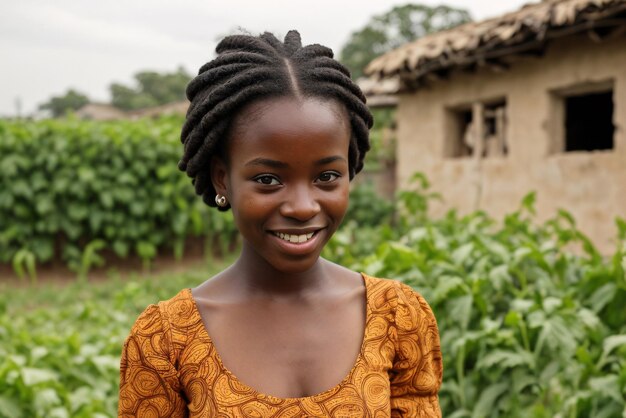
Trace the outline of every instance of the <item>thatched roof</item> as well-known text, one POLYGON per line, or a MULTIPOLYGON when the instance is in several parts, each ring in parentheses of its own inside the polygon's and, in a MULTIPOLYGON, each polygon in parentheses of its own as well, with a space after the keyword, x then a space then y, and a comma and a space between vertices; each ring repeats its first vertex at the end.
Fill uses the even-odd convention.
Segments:
POLYGON ((367 99, 367 104, 370 108, 383 107, 393 107, 397 105, 397 97, 395 94, 398 90, 398 82, 397 78, 392 78, 380 80, 370 77, 369 78, 363 77, 356 80, 356 83, 365 95, 367 99))
POLYGON ((444 75, 452 68, 466 68, 479 65, 507 66, 502 57, 524 53, 541 53, 550 39, 588 31, 592 37, 603 38, 615 28, 626 29, 626 0, 544 0, 539 3, 528 4, 517 11, 479 22, 473 22, 427 36, 402 46, 377 58, 366 67, 365 73, 380 78, 399 76, 402 80, 404 86, 418 86, 425 77, 444 75))

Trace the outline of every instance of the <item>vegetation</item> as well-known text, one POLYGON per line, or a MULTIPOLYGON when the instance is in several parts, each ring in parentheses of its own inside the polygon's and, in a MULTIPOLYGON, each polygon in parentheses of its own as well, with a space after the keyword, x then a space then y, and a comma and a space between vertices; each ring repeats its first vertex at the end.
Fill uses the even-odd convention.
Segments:
POLYGON ((352 33, 348 41, 343 47, 340 53, 340 58, 343 64, 347 66, 355 79, 363 76, 363 70, 368 63, 378 56, 402 45, 431 33, 451 28, 472 20, 469 14, 466 10, 441 5, 433 7, 419 4, 407 4, 402 6, 396 6, 386 13, 372 17, 364 27, 352 33))
MULTIPOLYGON (((414 190, 400 192, 395 205, 381 198, 368 186, 355 187, 345 223, 323 252, 327 258, 372 275, 403 280, 421 292, 430 303, 439 321, 445 372, 440 398, 445 417, 623 417, 626 401, 626 221, 617 219, 617 243, 614 255, 604 258, 578 229, 571 215, 563 210, 543 224, 534 219, 534 196, 529 193, 518 210, 497 222, 481 211, 463 217, 453 211, 436 220, 427 215, 430 201, 441 197, 429 190, 427 179, 417 174, 414 190)), ((181 120, 169 118, 156 121, 97 123, 77 121, 0 122, 0 262, 11 262, 18 273, 35 277, 37 265, 59 256, 84 279, 108 251, 122 258, 134 253, 149 263, 158 251, 168 249, 182 255, 185 237, 196 234, 227 249, 236 234, 230 215, 208 210, 194 194, 188 179, 175 169, 180 152, 178 134, 181 120)), ((201 272, 122 281, 115 273, 108 282, 87 285, 83 279, 62 288, 0 282, 0 417, 103 417, 116 415, 119 356, 122 342, 140 311, 148 304, 174 295, 178 290, 201 282, 227 264, 214 261, 212 268, 201 272)), ((393 114, 378 116, 379 127, 390 125, 393 114)), ((385 147, 374 145, 374 157, 382 158, 385 147)))
POLYGON ((453 210, 441 219, 429 219, 426 215, 429 201, 438 196, 428 191, 428 182, 418 175, 418 192, 402 192, 400 196, 395 228, 387 226, 369 226, 350 221, 338 232, 325 250, 325 254, 340 263, 376 276, 399 279, 415 287, 430 303, 438 320, 444 363, 444 382, 440 398, 445 417, 623 417, 626 403, 626 221, 617 219, 618 245, 613 257, 603 258, 584 234, 576 228, 576 222, 568 212, 561 210, 555 217, 539 226, 534 220, 534 194, 528 194, 518 211, 510 214, 499 224, 482 211, 461 217, 453 210), (576 248, 580 254, 571 253, 576 248))
MULTIPOLYGON (((153 71, 142 71, 134 74, 135 86, 128 86, 118 83, 112 83, 109 87, 111 94, 111 104, 115 107, 122 110, 134 110, 147 108, 179 101, 185 100, 185 90, 192 77, 184 68, 180 67, 173 73, 161 73, 153 71)), ((39 110, 48 110, 53 118, 59 118, 64 116, 69 112, 77 110, 91 102, 86 95, 70 88, 64 95, 53 97, 39 106, 39 110)))
POLYGON ((47 110, 51 112, 52 117, 57 118, 65 115, 67 112, 77 110, 88 103, 89 103, 89 98, 85 95, 70 88, 64 95, 52 97, 49 101, 44 103, 39 106, 39 110, 47 110))
POLYGON ((178 101, 185 100, 185 90, 192 77, 181 66, 176 72, 170 73, 159 73, 152 71, 145 71, 135 74, 136 87, 130 87, 117 83, 111 84, 110 88, 112 99, 112 105, 120 109, 127 110, 141 109, 169 103, 178 101))
MULTIPOLYGON (((425 215, 430 200, 438 196, 429 192, 424 177, 416 177, 422 182, 415 192, 402 192, 395 215, 388 209, 379 213, 381 223, 367 216, 365 208, 351 207, 351 216, 325 249, 326 257, 369 274, 403 280, 421 292, 430 303, 438 319, 444 359, 444 382, 440 398, 445 417, 621 417, 626 405, 626 279, 626 221, 617 221, 619 243, 613 257, 603 258, 576 226, 574 219, 564 210, 542 225, 534 222, 533 194, 528 195, 519 210, 508 215, 500 224, 481 212, 462 217, 453 211, 440 219, 430 219, 425 215), (566 250, 579 245, 580 256, 566 250)), ((122 281, 114 276, 108 283, 88 285, 78 282, 62 289, 47 288, 0 289, 0 417, 115 417, 120 346, 137 314, 149 303, 170 297, 182 288, 195 285, 226 264, 214 263, 213 270, 199 273, 122 281)), ((378 203, 368 198, 354 201, 354 205, 370 207, 378 203)))
POLYGON ((169 249, 178 257, 183 256, 185 241, 190 236, 206 237, 208 243, 227 247, 237 234, 230 217, 208 209, 194 193, 189 179, 176 169, 181 150, 179 132, 182 121, 176 117, 158 120, 102 122, 77 121, 73 119, 32 122, 0 122, 0 259, 0 263, 12 263, 17 273, 35 278, 36 265, 58 258, 83 277, 92 266, 103 263, 102 254, 111 254, 121 258, 136 254, 148 266, 159 250, 169 249))
MULTIPOLYGON (((182 118, 168 117, 154 120, 98 122, 77 120, 72 118, 38 121, 0 121, 0 248, 0 263, 11 263, 18 276, 36 279, 37 266, 59 259, 84 279, 93 267, 103 266, 107 258, 140 257, 147 268, 159 252, 172 251, 178 259, 184 255, 186 240, 191 236, 205 237, 207 252, 226 253, 236 239, 237 233, 230 215, 208 209, 195 194, 188 178, 176 168, 182 149, 179 137, 182 118)), ((373 212, 366 200, 376 199, 375 191, 366 188, 354 190, 352 217, 374 223, 385 212, 388 220, 393 207, 381 199, 373 212)), ((393 158, 389 150, 393 148, 383 144, 381 130, 393 125, 393 113, 387 110, 375 111, 377 128, 372 133, 372 146, 366 169, 393 158)))
POLYGON ((395 139, 395 108, 379 108, 372 111, 375 123, 370 133, 370 143, 371 147, 366 157, 364 171, 368 171, 373 172, 386 169, 395 164, 395 154, 396 150, 395 139))
POLYGON ((160 275, 147 278, 135 277, 125 281, 113 273, 107 282, 88 285, 78 282, 59 289, 58 285, 41 285, 37 287, 16 288, 9 283, 0 283, 0 418, 63 418, 67 417, 86 418, 116 417, 119 380, 119 362, 122 344, 138 314, 149 304, 170 298, 183 288, 195 286, 226 266, 226 262, 213 262, 211 266, 192 273, 160 275))

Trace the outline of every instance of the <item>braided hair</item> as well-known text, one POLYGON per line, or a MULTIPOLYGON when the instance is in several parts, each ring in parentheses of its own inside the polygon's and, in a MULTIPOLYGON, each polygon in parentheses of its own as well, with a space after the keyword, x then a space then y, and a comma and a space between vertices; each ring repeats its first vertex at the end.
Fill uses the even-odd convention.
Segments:
MULTIPOLYGON (((350 180, 362 169, 364 156, 369 149, 369 130, 373 123, 372 115, 365 104, 366 100, 359 87, 351 80, 349 70, 333 58, 332 49, 316 44, 303 47, 298 31, 289 31, 282 43, 272 34, 267 32, 259 36, 235 35, 224 38, 216 47, 217 57, 200 68, 199 73, 187 86, 186 95, 191 103, 181 133, 181 140, 184 145, 184 154, 177 167, 191 177, 196 191, 209 206, 216 207, 215 199, 216 193, 210 178, 210 163, 213 155, 219 155, 224 148, 224 140, 228 138, 233 119, 239 110, 256 100, 288 96, 333 99, 344 105, 350 120, 351 134, 348 155, 350 180)), ((227 211, 227 207, 218 209, 227 211)))

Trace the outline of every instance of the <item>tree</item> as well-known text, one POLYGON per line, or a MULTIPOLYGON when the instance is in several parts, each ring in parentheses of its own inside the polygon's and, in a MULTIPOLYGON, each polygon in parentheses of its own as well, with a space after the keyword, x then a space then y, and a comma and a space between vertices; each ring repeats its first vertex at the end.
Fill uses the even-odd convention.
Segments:
POLYGON ((447 6, 439 6, 433 7, 417 4, 409 4, 395 7, 385 14, 374 16, 365 27, 352 33, 349 39, 340 52, 340 61, 349 68, 355 79, 363 75, 363 70, 368 63, 378 56, 384 53, 428 34, 451 28, 470 21, 471 17, 468 11, 447 6))
POLYGON ((52 97, 48 102, 39 105, 39 110, 48 110, 51 112, 52 116, 56 118, 65 115, 69 111, 76 110, 89 103, 89 98, 85 95, 70 88, 63 96, 52 97))
POLYGON ((116 83, 110 84, 110 90, 112 97, 112 104, 116 107, 126 110, 145 108, 182 100, 185 98, 185 89, 192 77, 180 66, 176 72, 163 74, 152 71, 145 71, 137 73, 134 77, 136 81, 137 87, 130 87, 116 83))

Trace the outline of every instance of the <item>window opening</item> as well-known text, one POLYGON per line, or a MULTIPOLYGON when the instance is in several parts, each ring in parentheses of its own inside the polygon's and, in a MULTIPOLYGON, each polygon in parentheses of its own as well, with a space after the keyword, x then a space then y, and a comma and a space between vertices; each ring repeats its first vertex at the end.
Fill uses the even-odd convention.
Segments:
POLYGON ((565 113, 565 152, 578 151, 610 150, 614 148, 614 134, 615 128, 612 121, 613 117, 613 90, 608 91, 564 97, 565 113))
POLYGON ((508 146, 506 140, 506 102, 503 98, 495 101, 483 102, 478 102, 448 111, 448 141, 446 155, 453 158, 473 157, 487 158, 502 157, 508 155, 508 146))

